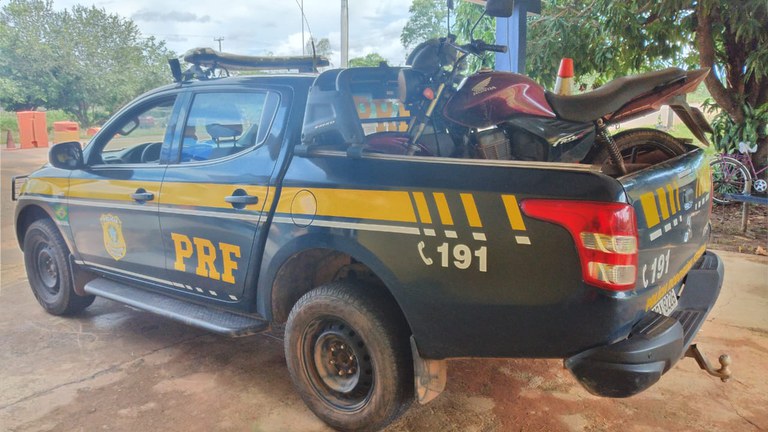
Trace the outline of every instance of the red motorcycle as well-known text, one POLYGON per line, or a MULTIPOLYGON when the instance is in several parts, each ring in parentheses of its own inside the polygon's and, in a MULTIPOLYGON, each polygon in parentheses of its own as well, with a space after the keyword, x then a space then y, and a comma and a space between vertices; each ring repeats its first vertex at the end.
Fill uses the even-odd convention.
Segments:
MULTIPOLYGON (((708 145, 705 133, 713 131, 700 111, 686 104, 685 94, 695 90, 708 73, 708 69, 689 71, 673 68, 616 79, 591 92, 570 96, 563 96, 549 92, 528 77, 519 74, 495 71, 481 71, 464 78, 462 74, 469 55, 483 56, 486 52, 506 52, 507 46, 488 44, 478 39, 464 45, 457 44, 453 35, 443 38, 430 40, 417 46, 408 58, 409 68, 401 70, 398 81, 399 97, 410 110, 413 119, 409 126, 407 139, 400 142, 406 153, 429 155, 440 151, 440 141, 449 136, 452 142, 450 156, 518 160, 599 164, 608 173, 622 175, 684 153, 685 149, 680 140, 657 129, 630 129, 611 136, 608 126, 657 111, 664 105, 669 105, 697 139, 708 145)), ((493 16, 510 16, 512 1, 487 1, 486 14, 493 16)))

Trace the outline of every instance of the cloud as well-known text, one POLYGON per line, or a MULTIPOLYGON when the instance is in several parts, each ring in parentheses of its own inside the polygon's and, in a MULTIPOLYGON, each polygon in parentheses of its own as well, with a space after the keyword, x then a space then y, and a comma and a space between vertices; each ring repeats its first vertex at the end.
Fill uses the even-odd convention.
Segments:
MULTIPOLYGON (((156 0, 85 0, 98 2, 109 12, 132 18, 144 36, 154 36, 167 42, 170 49, 182 53, 193 47, 206 46, 218 49, 218 44, 213 38, 223 38, 222 49, 227 52, 249 55, 264 55, 269 52, 279 55, 300 55, 302 51, 301 35, 302 17, 296 0, 279 1, 271 0, 228 0, 224 3, 207 0, 185 0, 183 9, 174 8, 156 0)), ((408 8, 413 0, 353 0, 349 2, 350 41, 350 58, 358 57, 375 52, 388 59, 391 65, 403 64, 407 53, 400 43, 400 33, 408 18, 408 8)), ((303 0, 304 10, 315 39, 329 38, 334 51, 332 60, 336 66, 340 64, 340 1, 303 0)), ((84 0, 54 0, 56 9, 67 8, 84 0)), ((305 26, 305 41, 310 37, 309 30, 305 26)))
POLYGON ((148 9, 142 9, 132 15, 131 18, 136 21, 155 22, 182 22, 186 23, 188 22, 207 23, 211 21, 211 17, 208 15, 199 16, 190 12, 164 12, 152 11, 148 9))

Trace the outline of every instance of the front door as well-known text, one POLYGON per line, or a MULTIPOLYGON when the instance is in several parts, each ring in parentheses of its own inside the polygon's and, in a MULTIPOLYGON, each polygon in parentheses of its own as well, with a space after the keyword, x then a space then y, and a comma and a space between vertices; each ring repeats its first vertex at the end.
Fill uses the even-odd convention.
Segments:
POLYGON ((178 162, 169 166, 163 182, 159 204, 162 235, 166 250, 166 267, 176 289, 206 299, 237 303, 242 300, 260 221, 270 194, 267 185, 276 165, 275 145, 279 149, 278 138, 269 133, 281 100, 279 93, 267 90, 262 91, 240 89, 201 92, 194 94, 184 124, 181 145, 173 150, 178 162))
POLYGON ((176 94, 168 94, 145 100, 123 111, 110 121, 85 149, 86 169, 74 171, 70 178, 69 199, 70 224, 74 238, 78 260, 85 266, 118 276, 151 283, 167 283, 158 215, 158 204, 163 176, 167 165, 167 154, 171 147, 175 121, 176 94), (160 159, 163 152, 166 160, 160 159))

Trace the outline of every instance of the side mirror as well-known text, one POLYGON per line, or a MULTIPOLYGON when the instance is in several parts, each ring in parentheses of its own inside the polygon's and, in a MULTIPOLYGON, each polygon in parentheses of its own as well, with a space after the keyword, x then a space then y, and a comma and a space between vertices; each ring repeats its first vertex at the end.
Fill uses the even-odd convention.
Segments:
POLYGON ((68 170, 72 170, 81 169, 84 165, 84 161, 82 149, 80 142, 74 141, 55 144, 49 151, 49 161, 51 165, 57 168, 68 170))
POLYGON ((486 15, 494 17, 500 17, 507 18, 511 16, 513 12, 514 6, 514 0, 487 0, 485 8, 486 12, 486 15))

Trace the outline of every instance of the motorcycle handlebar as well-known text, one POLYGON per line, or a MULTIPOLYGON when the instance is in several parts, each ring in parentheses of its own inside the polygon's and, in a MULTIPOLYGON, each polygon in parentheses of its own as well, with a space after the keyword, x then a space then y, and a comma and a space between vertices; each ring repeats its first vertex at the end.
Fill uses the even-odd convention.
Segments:
POLYGON ((488 44, 482 41, 474 41, 473 43, 478 50, 483 51, 489 51, 501 53, 506 53, 508 49, 507 45, 502 45, 488 44))

